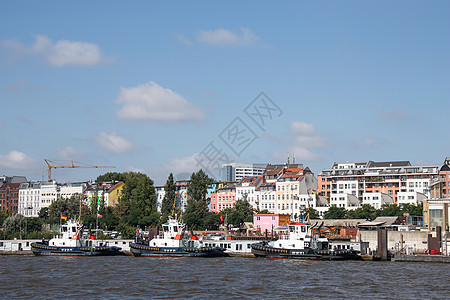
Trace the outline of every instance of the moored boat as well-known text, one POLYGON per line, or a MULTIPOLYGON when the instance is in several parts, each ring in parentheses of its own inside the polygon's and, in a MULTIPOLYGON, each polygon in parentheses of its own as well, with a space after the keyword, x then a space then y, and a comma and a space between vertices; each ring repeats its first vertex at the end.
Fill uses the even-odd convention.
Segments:
POLYGON ((288 225, 289 232, 285 235, 280 235, 279 239, 273 241, 256 243, 251 245, 252 253, 257 257, 280 259, 320 260, 362 260, 355 249, 334 249, 331 242, 327 238, 315 237, 311 232, 311 225, 308 223, 292 223, 288 225))
POLYGON ((121 248, 116 246, 108 246, 103 244, 102 242, 92 238, 84 238, 82 234, 83 225, 72 220, 68 220, 67 223, 60 226, 60 233, 47 242, 31 243, 31 249, 35 256, 110 256, 123 254, 120 252, 121 248))
POLYGON ((166 223, 162 225, 163 229, 163 237, 158 236, 147 242, 146 243, 138 234, 134 243, 130 243, 130 249, 134 256, 165 257, 169 256, 174 257, 215 257, 228 256, 224 253, 224 249, 220 247, 206 246, 203 243, 198 237, 194 235, 190 236, 186 233, 184 224, 173 218, 170 218, 166 223))

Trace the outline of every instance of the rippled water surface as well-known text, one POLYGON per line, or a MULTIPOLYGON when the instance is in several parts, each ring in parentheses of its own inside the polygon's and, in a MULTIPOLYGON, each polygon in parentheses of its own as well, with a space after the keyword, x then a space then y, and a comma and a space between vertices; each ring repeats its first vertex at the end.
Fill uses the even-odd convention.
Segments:
POLYGON ((0 256, 0 298, 68 298, 72 299, 87 298, 95 299, 104 298, 174 298, 263 299, 282 298, 332 298, 409 299, 450 299, 450 265, 443 263, 358 262, 329 262, 257 259, 253 258, 174 258, 96 257, 65 258, 61 257, 0 256))

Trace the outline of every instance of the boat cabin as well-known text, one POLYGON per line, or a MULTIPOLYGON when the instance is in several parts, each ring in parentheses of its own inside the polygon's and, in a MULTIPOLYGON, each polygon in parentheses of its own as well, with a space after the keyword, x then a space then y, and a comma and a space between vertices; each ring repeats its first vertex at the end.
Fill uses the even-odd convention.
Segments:
POLYGON ((81 244, 80 237, 82 226, 73 220, 69 220, 66 224, 62 224, 60 227, 60 233, 49 241, 49 246, 68 247, 78 247, 82 246, 81 244))
POLYGON ((288 226, 288 231, 286 235, 281 235, 279 239, 275 241, 269 242, 272 246, 277 248, 292 249, 302 249, 310 247, 311 240, 310 233, 310 229, 311 225, 308 223, 300 223, 290 223, 288 226))

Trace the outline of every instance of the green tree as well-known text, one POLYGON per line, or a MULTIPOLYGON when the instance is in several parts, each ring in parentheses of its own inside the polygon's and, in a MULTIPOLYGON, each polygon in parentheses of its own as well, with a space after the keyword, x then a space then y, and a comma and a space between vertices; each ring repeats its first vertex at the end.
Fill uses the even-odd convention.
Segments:
POLYGON ((347 211, 347 215, 346 218, 351 219, 359 219, 374 220, 378 215, 378 213, 376 209, 371 205, 367 204, 363 204, 362 206, 354 210, 351 210, 347 211))
POLYGON ((209 230, 215 230, 219 229, 219 224, 221 223, 220 219, 220 215, 216 213, 208 213, 204 220, 204 226, 209 230))
POLYGON ((383 204, 379 210, 377 210, 377 216, 402 216, 403 214, 400 207, 396 204, 383 204))
POLYGON ((401 209, 402 213, 407 213, 411 215, 412 216, 423 216, 423 203, 421 203, 417 205, 411 204, 405 204, 401 205, 401 209))
POLYGON ((146 174, 131 172, 126 173, 122 195, 118 203, 123 205, 123 210, 120 212, 123 213, 122 220, 125 220, 126 224, 130 226, 140 226, 157 225, 155 224, 147 224, 145 223, 151 219, 155 219, 152 217, 158 215, 156 211, 156 195, 152 180, 146 174))
POLYGON ((16 215, 8 217, 5 219, 2 226, 7 233, 18 233, 22 232, 25 228, 25 218, 24 216, 20 214, 16 214, 16 215))
POLYGON ((125 182, 129 173, 128 173, 109 172, 102 175, 98 176, 96 180, 95 181, 97 184, 110 181, 125 182))
POLYGON ((245 196, 244 199, 239 199, 235 201, 233 209, 237 212, 242 216, 242 220, 237 224, 240 224, 244 222, 252 222, 253 220, 253 215, 254 211, 253 208, 247 200, 245 196))
POLYGON ((163 200, 162 199, 161 210, 162 218, 163 218, 162 222, 166 221, 168 216, 172 214, 172 211, 174 207, 176 199, 176 190, 173 178, 173 174, 171 172, 168 178, 164 187, 165 193, 163 200))
POLYGON ((183 219, 186 224, 192 229, 201 229, 204 225, 204 219, 208 213, 207 198, 206 200, 207 190, 208 186, 215 181, 207 175, 203 170, 200 170, 196 173, 192 173, 190 180, 191 180, 187 193, 188 195, 188 200, 186 209, 184 213, 183 219))
MULTIPOLYGON (((67 216, 73 218, 79 216, 80 212, 80 195, 76 194, 68 198, 60 198, 55 201, 49 206, 48 210, 48 214, 49 220, 54 220, 49 223, 58 223, 61 216, 67 216)), ((45 214, 45 210, 41 210, 40 214, 45 214)))
POLYGON ((324 213, 323 217, 325 218, 323 219, 343 219, 346 217, 346 213, 347 213, 346 209, 342 207, 338 207, 332 206, 328 209, 328 211, 324 213))
POLYGON ((319 219, 320 217, 319 212, 315 209, 311 207, 306 209, 305 210, 305 214, 308 214, 309 212, 309 219, 319 219))
POLYGON ((211 178, 201 169, 196 173, 192 173, 190 180, 191 180, 187 192, 190 198, 196 200, 194 201, 198 201, 201 200, 206 202, 207 189, 209 185, 210 185, 215 181, 211 178))

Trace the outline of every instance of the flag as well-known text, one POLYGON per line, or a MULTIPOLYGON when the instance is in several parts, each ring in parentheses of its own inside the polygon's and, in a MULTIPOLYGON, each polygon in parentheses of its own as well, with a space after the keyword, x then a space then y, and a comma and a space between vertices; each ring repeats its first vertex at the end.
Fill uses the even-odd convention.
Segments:
POLYGON ((62 219, 66 220, 67 218, 67 216, 61 216, 61 220, 62 219))
POLYGON ((102 218, 102 215, 100 214, 98 214, 98 218, 102 218))

